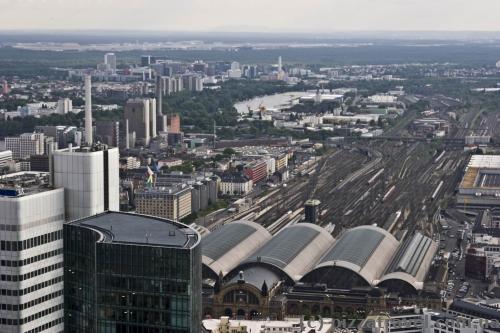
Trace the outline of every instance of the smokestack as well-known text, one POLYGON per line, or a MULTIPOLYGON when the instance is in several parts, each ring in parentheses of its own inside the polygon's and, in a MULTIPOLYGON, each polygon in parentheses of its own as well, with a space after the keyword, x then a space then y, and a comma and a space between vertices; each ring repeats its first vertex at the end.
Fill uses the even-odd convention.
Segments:
POLYGON ((144 145, 148 147, 150 140, 150 118, 149 120, 150 112, 149 108, 150 102, 149 104, 149 99, 144 99, 142 100, 143 104, 143 111, 144 131, 144 145))
POLYGON ((162 79, 160 75, 157 75, 156 88, 156 103, 157 101, 156 111, 157 115, 162 115, 162 100, 163 90, 162 83, 162 79))
POLYGON ((49 142, 48 148, 48 152, 49 170, 49 186, 53 186, 54 184, 54 165, 53 158, 54 146, 54 142, 49 142))
POLYGON ((157 114, 156 103, 156 99, 152 98, 151 100, 150 98, 150 111, 151 131, 151 137, 154 138, 157 136, 157 114))
POLYGON ((167 115, 162 115, 162 122, 163 132, 168 132, 168 119, 167 115))
POLYGON ((129 127, 129 121, 127 118, 125 121, 125 148, 128 150, 130 147, 129 127))
POLYGON ((85 143, 90 146, 91 146, 93 142, 92 123, 92 112, 91 89, 91 76, 86 74, 85 79, 85 143))

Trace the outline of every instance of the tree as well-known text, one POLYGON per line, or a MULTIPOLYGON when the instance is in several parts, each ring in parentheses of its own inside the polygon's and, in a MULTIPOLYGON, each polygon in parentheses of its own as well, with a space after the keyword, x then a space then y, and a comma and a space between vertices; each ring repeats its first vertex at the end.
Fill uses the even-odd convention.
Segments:
POLYGON ((223 155, 227 157, 229 157, 236 154, 236 151, 234 149, 230 148, 225 148, 223 152, 223 155))

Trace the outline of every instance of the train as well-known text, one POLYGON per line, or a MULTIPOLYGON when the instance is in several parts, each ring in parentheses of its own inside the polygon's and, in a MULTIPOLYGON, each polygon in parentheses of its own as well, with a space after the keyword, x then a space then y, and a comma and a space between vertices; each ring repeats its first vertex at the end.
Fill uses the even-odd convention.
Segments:
POLYGON ((436 200, 437 197, 441 189, 444 184, 443 180, 442 182, 441 180, 440 182, 433 193, 430 199, 430 201, 432 201, 436 200))
POLYGON ((382 198, 381 201, 383 203, 389 198, 391 194, 395 191, 396 187, 394 184, 385 194, 382 198))
POLYGON ((381 169, 367 181, 367 185, 372 185, 384 171, 385 169, 383 168, 381 169))
POLYGON ((434 160, 434 163, 438 163, 442 158, 445 154, 446 152, 444 149, 439 156, 434 160))

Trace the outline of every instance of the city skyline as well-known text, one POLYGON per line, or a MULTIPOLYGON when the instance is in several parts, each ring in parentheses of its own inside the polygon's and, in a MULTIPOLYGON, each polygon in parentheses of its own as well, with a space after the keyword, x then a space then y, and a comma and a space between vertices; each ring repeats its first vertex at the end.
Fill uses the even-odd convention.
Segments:
POLYGON ((483 0, 473 3, 466 1, 443 0, 438 2, 424 1, 377 1, 359 0, 347 2, 320 0, 287 2, 283 0, 268 2, 261 0, 253 1, 252 6, 254 15, 248 15, 249 6, 241 3, 224 0, 217 0, 209 2, 194 0, 171 3, 160 3, 153 0, 140 1, 132 0, 121 1, 113 0, 64 1, 58 0, 47 0, 38 2, 25 0, 18 1, 0 0, 0 30, 75 29, 88 29, 182 31, 205 32, 211 31, 230 32, 303 32, 376 31, 500 31, 500 3, 493 0, 483 0), (23 13, 23 20, 19 20, 19 13, 23 13), (94 15, 97 11, 106 15, 94 15))

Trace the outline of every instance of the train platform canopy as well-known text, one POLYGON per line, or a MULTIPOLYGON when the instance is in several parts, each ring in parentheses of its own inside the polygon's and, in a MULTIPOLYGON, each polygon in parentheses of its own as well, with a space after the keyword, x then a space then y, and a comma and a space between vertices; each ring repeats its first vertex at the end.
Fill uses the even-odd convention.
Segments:
POLYGON ((351 288, 357 286, 375 286, 385 270, 398 247, 399 243, 392 234, 383 229, 376 226, 369 225, 354 228, 346 231, 323 257, 317 266, 302 279, 302 282, 315 283, 323 283, 332 288, 351 288))
POLYGON ((405 291, 411 292, 423 289, 424 282, 431 265, 434 256, 438 247, 437 243, 431 239, 417 232, 414 236, 405 240, 398 249, 391 262, 387 268, 384 275, 381 279, 378 285, 396 291, 404 292, 405 291))
POLYGON ((299 223, 287 227, 283 229, 257 251, 241 263, 233 272, 237 273, 256 266, 263 267, 276 273, 283 279, 293 282, 299 281, 319 260, 334 242, 334 238, 324 229, 316 225, 308 223, 299 223))
POLYGON ((224 277, 241 262, 252 254, 264 244, 271 239, 271 235, 265 228, 258 224, 253 222, 241 220, 229 223, 207 234, 202 240, 202 256, 203 270, 208 273, 207 275, 213 278, 217 278, 221 273, 224 277))

